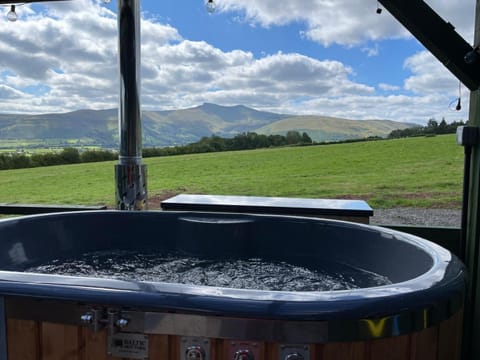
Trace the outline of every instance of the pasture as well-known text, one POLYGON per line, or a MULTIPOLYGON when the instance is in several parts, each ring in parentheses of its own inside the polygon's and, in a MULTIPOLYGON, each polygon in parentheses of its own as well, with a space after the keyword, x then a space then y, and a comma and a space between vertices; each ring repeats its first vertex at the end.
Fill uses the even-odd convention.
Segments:
MULTIPOLYGON (((463 173, 463 148, 456 144, 454 135, 437 136, 301 147, 292 147, 160 157, 143 159, 148 168, 148 184, 149 198, 157 200, 167 195, 184 192, 191 193, 319 198, 341 198, 364 199, 374 208, 387 208, 408 206, 427 208, 459 208, 461 204, 463 173)), ((44 167, 38 168, 0 171, 0 203, 65 204, 92 205, 103 204, 114 207, 114 162, 94 163, 44 167)), ((155 201, 151 209, 158 208, 160 201, 155 201)))

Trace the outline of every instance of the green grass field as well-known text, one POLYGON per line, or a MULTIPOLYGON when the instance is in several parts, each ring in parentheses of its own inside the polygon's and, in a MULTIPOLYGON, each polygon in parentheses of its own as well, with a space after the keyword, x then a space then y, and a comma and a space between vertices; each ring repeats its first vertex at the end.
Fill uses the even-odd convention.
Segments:
MULTIPOLYGON (((317 198, 339 198, 366 199, 373 208, 387 208, 403 206, 448 208, 459 208, 461 204, 463 169, 463 148, 456 144, 454 135, 304 147, 286 148, 188 155, 145 159, 148 169, 148 189, 150 199, 164 194, 181 192, 240 195, 277 196, 317 198)), ((0 203, 13 203, 79 204, 88 205, 104 204, 114 206, 114 162, 98 163, 0 171, 0 203)))

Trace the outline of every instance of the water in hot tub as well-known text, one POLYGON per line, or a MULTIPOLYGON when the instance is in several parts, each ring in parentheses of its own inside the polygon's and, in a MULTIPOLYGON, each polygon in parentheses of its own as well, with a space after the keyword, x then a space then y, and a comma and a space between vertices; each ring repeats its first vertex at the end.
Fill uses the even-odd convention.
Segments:
POLYGON ((317 266, 313 269, 284 262, 268 261, 256 258, 244 259, 228 259, 220 260, 208 259, 176 253, 142 253, 126 251, 108 251, 86 253, 71 259, 57 259, 44 264, 26 269, 27 272, 119 279, 124 280, 163 282, 236 288, 276 291, 317 291, 342 290, 385 285, 391 283, 386 277, 370 272, 340 264, 329 264, 321 269, 317 266))

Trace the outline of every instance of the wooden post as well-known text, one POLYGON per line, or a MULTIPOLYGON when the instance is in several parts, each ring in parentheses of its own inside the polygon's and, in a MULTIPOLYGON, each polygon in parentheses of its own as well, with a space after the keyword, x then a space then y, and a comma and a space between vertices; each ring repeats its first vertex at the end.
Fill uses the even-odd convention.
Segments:
MULTIPOLYGON (((472 149, 469 195, 469 202, 466 235, 466 257, 465 261, 469 274, 469 279, 467 289, 465 310, 463 356, 464 360, 469 360, 480 359, 480 265, 480 167, 480 144, 476 144, 472 149)), ((469 125, 473 126, 480 127, 480 90, 471 91, 470 99, 469 120, 469 125)), ((475 26, 474 47, 480 45, 480 0, 476 0, 476 12, 475 26)))

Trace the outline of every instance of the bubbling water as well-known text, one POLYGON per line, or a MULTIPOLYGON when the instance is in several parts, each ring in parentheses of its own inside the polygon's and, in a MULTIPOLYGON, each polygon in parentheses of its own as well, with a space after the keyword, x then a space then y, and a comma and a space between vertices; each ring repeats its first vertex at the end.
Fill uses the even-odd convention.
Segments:
POLYGON ((104 251, 86 253, 71 259, 58 259, 24 270, 28 272, 51 274, 143 281, 163 282, 222 287, 276 291, 324 291, 353 289, 385 285, 391 283, 386 277, 364 270, 340 264, 331 264, 313 269, 284 262, 267 261, 259 258, 239 259, 208 259, 177 253, 143 253, 127 251, 104 251))

